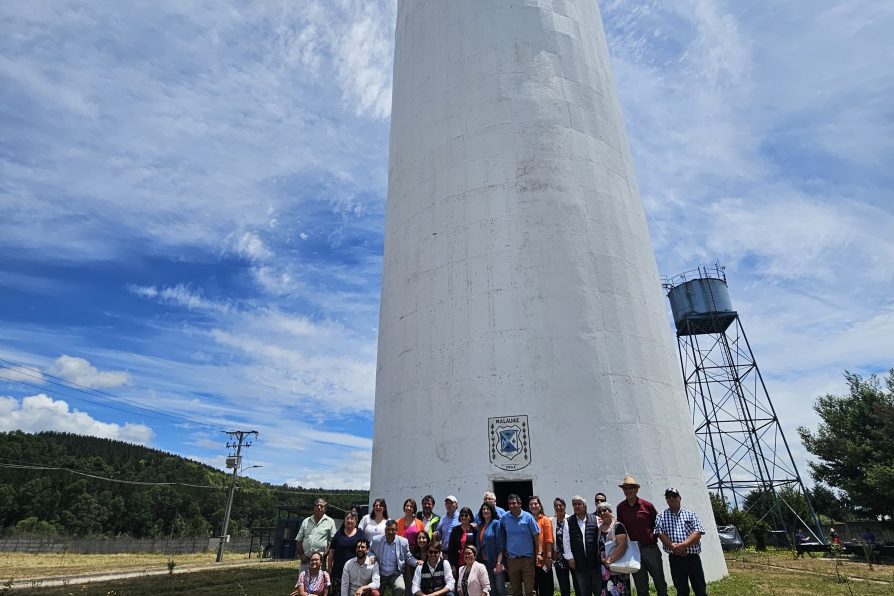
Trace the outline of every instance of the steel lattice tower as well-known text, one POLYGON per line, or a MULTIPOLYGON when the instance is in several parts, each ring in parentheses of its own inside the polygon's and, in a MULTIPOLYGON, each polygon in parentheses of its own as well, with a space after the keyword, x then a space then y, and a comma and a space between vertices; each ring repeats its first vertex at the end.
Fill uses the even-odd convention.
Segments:
POLYGON ((820 542, 824 542, 821 527, 799 473, 740 319, 731 302, 724 267, 702 267, 664 280, 663 285, 670 301, 674 317, 681 368, 708 489, 724 498, 733 507, 746 511, 746 497, 753 491, 762 491, 763 505, 757 516, 770 519, 774 528, 789 535, 792 529, 786 522, 789 510, 820 542), (805 498, 809 515, 804 520, 779 493, 783 487, 790 487, 805 498))

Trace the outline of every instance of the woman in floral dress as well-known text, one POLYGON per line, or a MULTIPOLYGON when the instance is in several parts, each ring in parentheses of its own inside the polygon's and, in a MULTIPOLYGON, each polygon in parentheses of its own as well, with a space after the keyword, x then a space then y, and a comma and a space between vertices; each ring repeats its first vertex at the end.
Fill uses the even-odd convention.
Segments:
POLYGON ((630 595, 630 574, 622 573, 614 573, 609 569, 610 564, 620 559, 627 550, 628 540, 626 529, 623 524, 614 520, 611 506, 606 502, 600 502, 596 509, 596 515, 600 522, 599 552, 601 564, 600 568, 603 585, 602 596, 611 596, 630 595), (614 540, 616 547, 610 553, 606 553, 605 544, 614 540))

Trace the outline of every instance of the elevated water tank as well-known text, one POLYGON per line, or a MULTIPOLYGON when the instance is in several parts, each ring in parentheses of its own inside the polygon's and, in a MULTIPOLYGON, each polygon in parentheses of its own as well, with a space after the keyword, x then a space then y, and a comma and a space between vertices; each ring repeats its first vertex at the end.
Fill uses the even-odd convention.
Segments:
POLYGON ((717 266, 711 267, 703 266, 696 269, 664 280, 663 286, 667 290, 678 335, 696 335, 714 333, 723 333, 737 317, 737 312, 733 309, 723 267, 717 266))

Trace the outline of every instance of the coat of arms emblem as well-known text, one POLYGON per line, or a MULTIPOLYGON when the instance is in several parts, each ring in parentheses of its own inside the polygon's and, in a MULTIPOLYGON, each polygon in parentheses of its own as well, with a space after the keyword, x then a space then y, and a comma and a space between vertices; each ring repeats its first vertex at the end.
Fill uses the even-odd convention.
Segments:
POLYGON ((531 455, 528 419, 526 415, 488 418, 488 422, 490 442, 490 460, 493 465, 501 469, 509 471, 518 470, 527 466, 531 460, 531 455))

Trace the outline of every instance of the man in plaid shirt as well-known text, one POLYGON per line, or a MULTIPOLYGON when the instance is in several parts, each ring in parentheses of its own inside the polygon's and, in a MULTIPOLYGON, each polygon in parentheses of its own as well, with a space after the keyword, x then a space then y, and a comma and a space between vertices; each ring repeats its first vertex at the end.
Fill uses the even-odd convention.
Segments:
POLYGON ((667 488, 664 494, 669 507, 656 517, 655 534, 663 544, 665 552, 669 553, 669 561, 673 583, 679 596, 686 596, 690 595, 689 584, 691 583, 695 596, 707 596, 706 583, 703 569, 699 554, 701 550, 700 539, 706 532, 695 513, 681 507, 681 495, 675 488, 667 488))

